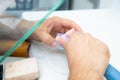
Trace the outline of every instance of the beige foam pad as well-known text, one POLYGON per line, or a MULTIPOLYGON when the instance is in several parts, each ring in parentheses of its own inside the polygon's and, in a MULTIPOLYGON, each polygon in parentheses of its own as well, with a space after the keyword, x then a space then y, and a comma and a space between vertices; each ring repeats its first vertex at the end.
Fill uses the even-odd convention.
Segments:
POLYGON ((28 58, 28 59, 17 61, 9 63, 8 62, 5 66, 5 80, 34 80, 38 78, 39 76, 39 72, 37 62, 35 58, 28 58))

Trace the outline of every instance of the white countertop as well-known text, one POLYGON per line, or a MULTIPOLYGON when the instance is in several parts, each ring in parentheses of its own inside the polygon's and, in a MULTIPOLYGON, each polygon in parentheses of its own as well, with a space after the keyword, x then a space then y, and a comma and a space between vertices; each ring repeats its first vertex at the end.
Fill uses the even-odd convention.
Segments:
MULTIPOLYGON (((112 56, 111 57, 110 64, 111 64, 119 70, 120 70, 120 36, 120 10, 79 10, 75 11, 57 11, 53 13, 50 17, 53 16, 59 16, 61 17, 70 19, 74 21, 78 24, 80 25, 80 26, 84 31, 89 33, 103 41, 108 45, 112 56)), ((60 54, 65 52, 59 52, 54 51, 54 50, 51 52, 48 48, 47 50, 41 49, 43 45, 40 44, 35 42, 35 44, 33 41, 31 48, 30 53, 40 61, 39 63, 40 69, 42 73, 41 75, 41 79, 39 80, 66 80, 66 77, 67 75, 68 77, 68 68, 66 60, 66 54, 60 54), (63 78, 57 79, 62 76, 54 72, 57 71, 63 73, 64 71, 65 76, 62 75, 63 78), (52 54, 51 53, 54 52, 54 54, 52 54), (55 52, 57 53, 59 54, 55 54, 56 53, 55 52), (53 63, 55 65, 52 65, 53 63), (48 52, 46 51, 48 50, 48 52), (45 51, 45 55, 44 53, 45 51), (52 64, 50 64, 51 62, 52 64), (50 55, 49 54, 50 52, 50 55), (49 64, 46 64, 47 63, 49 64)), ((46 14, 46 11, 40 11, 36 12, 27 12, 23 13, 22 17, 28 20, 38 20, 46 14)))

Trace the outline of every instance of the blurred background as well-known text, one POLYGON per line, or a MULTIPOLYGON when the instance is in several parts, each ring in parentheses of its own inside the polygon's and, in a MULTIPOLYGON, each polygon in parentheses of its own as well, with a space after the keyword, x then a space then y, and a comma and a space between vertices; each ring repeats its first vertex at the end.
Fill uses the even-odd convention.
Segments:
MULTIPOLYGON (((56 5, 58 1, 59 2, 61 0, 11 0, 12 3, 11 6, 10 5, 6 12, 8 14, 16 16, 20 16, 23 11, 43 11, 51 9, 54 5, 55 7, 55 3, 56 5)), ((118 9, 120 9, 120 0, 65 0, 64 4, 57 10, 75 10, 90 9, 115 9, 113 8, 118 9)))

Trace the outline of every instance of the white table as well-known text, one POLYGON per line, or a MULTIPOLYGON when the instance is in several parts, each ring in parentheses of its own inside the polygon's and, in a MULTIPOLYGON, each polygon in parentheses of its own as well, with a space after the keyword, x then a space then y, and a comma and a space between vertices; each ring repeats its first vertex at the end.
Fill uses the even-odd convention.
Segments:
MULTIPOLYGON (((111 57, 110 63, 114 66, 119 70, 120 70, 120 62, 119 64, 120 58, 120 23, 120 10, 79 10, 77 11, 58 11, 53 13, 50 17, 53 16, 59 16, 61 17, 70 19, 74 21, 79 24, 84 31, 87 32, 91 33, 94 36, 100 39, 106 43, 109 46, 111 53, 112 56, 111 57)), ((45 52, 45 54, 42 53, 44 53, 44 49, 39 49, 45 46, 40 43, 36 42, 33 42, 31 48, 30 53, 35 57, 39 59, 40 69, 42 74, 40 80, 64 80, 68 79, 65 77, 68 76, 68 69, 67 65, 66 58, 65 54, 61 54, 62 52, 57 51, 58 55, 57 53, 56 55, 54 50, 52 51, 48 49, 47 48, 48 52, 45 52), (58 70, 59 74, 61 70, 61 73, 64 73, 64 75, 59 75, 57 72, 58 70), (49 52, 54 52, 54 54, 49 54, 49 52), (62 78, 59 77, 63 76, 62 77, 62 78), (53 65, 50 64, 52 63, 53 65), (38 55, 39 54, 41 55, 38 55)), ((42 18, 46 13, 45 11, 39 11, 37 12, 27 12, 23 13, 22 17, 28 20, 38 20, 42 18)))

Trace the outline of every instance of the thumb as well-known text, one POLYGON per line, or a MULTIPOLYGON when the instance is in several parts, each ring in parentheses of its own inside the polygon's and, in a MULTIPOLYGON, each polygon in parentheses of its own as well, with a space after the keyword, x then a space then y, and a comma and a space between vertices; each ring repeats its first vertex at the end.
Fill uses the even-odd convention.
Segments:
POLYGON ((56 46, 56 43, 54 42, 54 38, 49 34, 45 32, 41 34, 44 34, 39 37, 41 37, 41 41, 42 41, 49 46, 54 47, 56 46))
POLYGON ((60 45, 64 48, 66 48, 67 41, 60 37, 57 37, 56 40, 58 43, 60 45))

